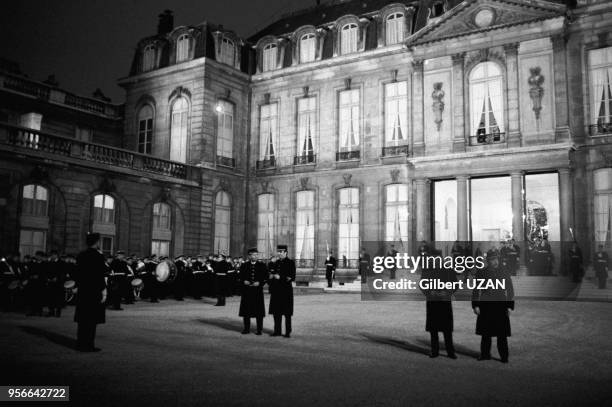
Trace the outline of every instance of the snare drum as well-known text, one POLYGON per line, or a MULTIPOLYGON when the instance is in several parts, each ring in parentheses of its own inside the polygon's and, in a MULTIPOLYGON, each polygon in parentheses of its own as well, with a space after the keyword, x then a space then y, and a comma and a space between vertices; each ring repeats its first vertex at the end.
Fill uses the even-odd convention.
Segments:
POLYGON ((137 288, 141 288, 143 285, 143 280, 139 278, 134 278, 131 282, 132 287, 137 288))
POLYGON ((176 267, 172 261, 168 260, 164 260, 158 264, 155 271, 156 279, 160 282, 173 282, 176 277, 177 271, 176 267))

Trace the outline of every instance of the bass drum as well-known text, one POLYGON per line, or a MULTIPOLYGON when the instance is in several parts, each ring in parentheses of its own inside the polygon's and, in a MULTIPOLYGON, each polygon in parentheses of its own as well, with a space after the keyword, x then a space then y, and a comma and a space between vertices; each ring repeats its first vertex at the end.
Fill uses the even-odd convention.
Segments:
POLYGON ((173 282, 176 277, 177 271, 176 267, 173 262, 168 260, 164 260, 157 265, 155 272, 157 281, 162 282, 160 283, 167 282, 173 282))
POLYGON ((64 284, 64 290, 65 298, 64 296, 65 302, 65 303, 70 304, 71 304, 74 299, 75 293, 75 285, 76 285, 74 280, 67 280, 64 284))

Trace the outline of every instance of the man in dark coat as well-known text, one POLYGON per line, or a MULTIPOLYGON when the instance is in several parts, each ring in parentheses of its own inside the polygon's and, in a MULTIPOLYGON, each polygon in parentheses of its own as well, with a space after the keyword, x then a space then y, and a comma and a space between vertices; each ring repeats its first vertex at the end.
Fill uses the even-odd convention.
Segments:
POLYGON ((111 272, 110 281, 110 297, 109 299, 112 305, 112 310, 123 310, 121 307, 121 303, 122 299, 127 299, 129 294, 128 293, 130 289, 130 285, 128 277, 131 273, 126 260, 125 259, 125 252, 121 250, 116 252, 115 258, 110 263, 111 272))
POLYGON ((48 262, 44 263, 46 284, 45 288, 47 305, 49 310, 47 316, 61 317, 61 309, 64 307, 65 295, 64 283, 66 278, 64 272, 64 264, 59 257, 57 251, 52 251, 48 262))
POLYGON ((332 250, 329 250, 328 257, 327 255, 325 263, 326 269, 326 278, 328 283, 328 287, 331 288, 332 286, 332 282, 334 278, 335 272, 337 265, 337 261, 333 254, 332 250))
POLYGON ((476 329, 476 334, 481 336, 481 354, 478 360, 491 360, 491 353, 492 337, 497 337, 497 346, 502 363, 508 363, 509 354, 507 337, 511 336, 511 331, 509 315, 510 310, 514 310, 514 292, 511 278, 509 272, 500 267, 497 250, 490 250, 487 255, 487 268, 477 270, 475 279, 485 279, 485 284, 490 281, 494 284, 503 281, 506 288, 486 288, 482 289, 474 288, 472 298, 472 309, 477 316, 476 329))
POLYGON ((31 263, 29 264, 27 276, 27 283, 25 291, 26 301, 28 311, 26 315, 31 316, 42 316, 45 290, 44 271, 44 263, 45 253, 41 251, 37 251, 31 263))
POLYGON ((608 277, 609 261, 609 257, 605 250, 604 245, 600 243, 599 249, 595 255, 594 262, 595 274, 598 280, 598 289, 606 289, 607 281, 608 277))
POLYGON ((215 274, 215 290, 217 298, 217 302, 214 306, 226 306, 226 298, 228 294, 228 279, 229 281, 228 273, 231 266, 226 260, 224 254, 219 254, 213 266, 215 274))
POLYGON ((284 337, 289 338, 292 330, 291 317, 292 319, 294 305, 293 292, 293 288, 292 284, 296 276, 296 268, 294 260, 288 258, 286 245, 277 245, 279 259, 276 263, 275 271, 271 271, 269 283, 270 291, 270 298, 269 313, 274 317, 274 331, 272 336, 281 336, 282 317, 285 316, 285 333, 284 337))
POLYGON ((570 274, 572 277, 572 281, 576 283, 580 283, 584 275, 583 258, 581 250, 577 243, 573 242, 570 248, 568 253, 569 261, 569 266, 570 274))
MULTIPOLYGON (((457 359, 454 347, 452 334, 454 326, 453 322, 452 297, 455 289, 442 289, 434 288, 426 289, 420 288, 426 297, 426 331, 430 333, 431 343, 431 350, 430 357, 434 358, 439 356, 439 332, 443 333, 445 345, 448 357, 452 359, 457 359)), ((456 272, 452 269, 434 267, 422 269, 421 279, 427 281, 431 286, 432 280, 438 280, 442 282, 457 282, 456 272)), ((441 250, 433 250, 430 256, 442 256, 441 250)))
POLYGON ((254 317, 257 323, 257 335, 261 335, 263 330, 263 319, 265 315, 265 310, 263 286, 267 282, 268 273, 265 264, 257 260, 258 256, 257 248, 253 248, 248 251, 249 256, 249 260, 242 265, 239 276, 242 286, 242 292, 239 312, 239 316, 243 317, 244 328, 242 334, 250 334, 250 319, 254 317))
POLYGON ((174 263, 176 268, 176 276, 173 282, 172 287, 175 300, 180 301, 184 301, 185 287, 188 272, 187 267, 187 263, 184 255, 181 255, 176 258, 174 263))
POLYGON ((79 254, 77 258, 76 286, 77 290, 76 299, 76 306, 74 320, 78 323, 77 336, 77 350, 85 352, 93 352, 101 350, 94 346, 96 330, 96 324, 105 323, 105 303, 107 294, 105 276, 106 269, 104 256, 99 250, 100 235, 97 233, 91 233, 87 235, 86 242, 89 248, 79 254))

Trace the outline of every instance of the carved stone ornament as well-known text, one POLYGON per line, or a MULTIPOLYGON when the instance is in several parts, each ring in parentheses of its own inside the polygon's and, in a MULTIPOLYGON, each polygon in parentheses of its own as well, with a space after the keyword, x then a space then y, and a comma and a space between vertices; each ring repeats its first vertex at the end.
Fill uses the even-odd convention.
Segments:
POLYGON ((183 96, 188 97, 186 98, 191 99, 191 93, 187 88, 180 86, 179 86, 173 90, 170 95, 168 99, 168 101, 170 101, 176 98, 183 96))
POLYGON ((309 95, 309 86, 303 86, 303 95, 306 99, 309 95))
POLYGON ((264 104, 269 104, 270 102, 270 97, 271 97, 270 93, 264 93, 264 104))
POLYGON ((400 172, 400 170, 398 169, 394 169, 390 171, 390 175, 391 175, 392 182, 397 182, 399 178, 400 172))
POLYGON ((104 177, 106 178, 103 178, 99 187, 100 190, 105 193, 111 193, 116 191, 116 187, 113 183, 111 179, 104 177))
POLYGON ((262 181, 260 185, 261 189, 262 192, 267 193, 269 188, 269 181, 262 181))
POLYGON ((392 79, 391 79, 393 83, 397 82, 398 71, 397 69, 393 69, 392 71, 391 69, 391 75, 392 79))
POLYGON ((537 121, 540 119, 540 113, 542 109, 542 105, 541 104, 544 93, 544 89, 542 86, 544 82, 545 78, 541 73, 541 68, 538 66, 530 68, 530 77, 528 78, 529 90, 529 95, 531 99, 532 103, 532 109, 534 112, 537 121))
POLYGON ((163 187, 160 194, 160 201, 165 203, 171 200, 171 189, 168 187, 163 187))
POLYGON ((443 82, 437 82, 433 84, 434 89, 432 93, 432 97, 433 101, 432 108, 434 115, 434 120, 436 124, 437 131, 440 131, 443 120, 442 118, 444 110, 445 104, 443 100, 446 93, 442 90, 443 82))
POLYGON ((351 88, 351 82, 352 82, 351 78, 347 78, 344 80, 345 86, 345 90, 350 90, 351 88))
POLYGON ((345 185, 348 186, 350 185, 352 177, 352 174, 344 174, 343 177, 345 185))
POLYGON ((304 178, 300 178, 300 182, 301 188, 305 190, 308 186, 309 178, 307 177, 302 177, 304 178))

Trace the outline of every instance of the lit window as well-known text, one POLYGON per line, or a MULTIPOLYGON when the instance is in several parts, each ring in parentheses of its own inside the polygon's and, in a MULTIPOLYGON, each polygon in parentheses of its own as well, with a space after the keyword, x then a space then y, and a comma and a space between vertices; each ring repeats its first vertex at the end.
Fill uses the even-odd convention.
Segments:
POLYGON ((215 223, 214 232, 214 246, 213 250, 218 253, 230 254, 230 241, 231 219, 231 208, 230 197, 228 193, 223 191, 219 191, 216 196, 215 203, 214 219, 215 223))
POLYGON ((21 229, 19 239, 19 251, 22 256, 28 255, 32 256, 38 251, 45 251, 46 247, 46 231, 42 230, 25 229, 21 229))
POLYGON ((340 151, 352 151, 359 147, 360 141, 360 93, 358 89, 341 91, 339 97, 339 123, 340 151))
POLYGON ((184 34, 179 36, 176 43, 176 62, 181 62, 187 60, 189 57, 189 51, 190 39, 188 34, 184 34))
POLYGON ((276 44, 269 44, 264 47, 263 52, 263 64, 262 68, 264 72, 276 69, 277 65, 277 50, 278 48, 276 44))
POLYGON ((407 82, 404 81, 387 84, 385 86, 385 146, 394 146, 406 144, 408 135, 407 123, 408 119, 407 102, 407 82))
POLYGON ((144 72, 151 70, 155 68, 156 50, 154 44, 149 44, 144 48, 143 55, 143 64, 142 68, 144 72))
POLYGON ((398 43, 403 41, 404 37, 404 24, 405 18, 403 13, 393 13, 387 17, 386 24, 386 44, 389 45, 398 43))
POLYGON ((23 187, 22 204, 22 209, 21 211, 22 215, 44 217, 48 215, 48 190, 40 185, 27 185, 23 187))
POLYGON ((170 230, 171 228, 171 209, 170 205, 163 203, 156 203, 153 207, 153 229, 170 230))
POLYGON ((339 225, 338 246, 338 253, 341 260, 353 260, 359 258, 359 228, 360 224, 359 211, 359 189, 355 188, 344 188, 339 190, 339 196, 338 221, 339 225))
POLYGON ((311 62, 315 60, 316 40, 315 34, 310 33, 302 36, 300 40, 300 62, 303 63, 311 62))
POLYGON ((295 234, 296 242, 296 248, 295 259, 300 259, 305 260, 314 259, 315 231, 314 191, 300 191, 296 193, 296 230, 295 234))
POLYGON ((275 143, 277 135, 277 103, 261 106, 260 139, 260 151, 259 149, 260 160, 270 160, 275 158, 275 143))
POLYGON ((235 52, 234 47, 234 42, 224 37, 221 41, 221 47, 220 58, 219 62, 232 66, 234 65, 234 60, 235 52))
POLYGON ((402 184, 393 184, 385 187, 386 191, 385 212, 385 241, 395 243, 397 249, 402 247, 407 250, 408 240, 408 219, 409 215, 408 198, 408 185, 402 184))
POLYGON ((258 219, 257 242, 258 251, 262 254, 263 258, 267 259, 274 254, 274 216, 275 202, 273 194, 262 194, 258 196, 258 219))
POLYGON ((232 158, 233 156, 233 140, 234 136, 233 131, 234 109, 234 105, 226 101, 219 101, 217 105, 218 120, 217 125, 217 156, 232 158))
POLYGON ((93 217, 94 223, 113 224, 115 221, 115 202, 114 198, 105 194, 95 195, 94 200, 93 217))
POLYGON ((151 254, 160 257, 168 257, 170 254, 170 241, 162 240, 152 240, 152 243, 151 254))
POLYGON ((594 171, 594 219, 595 241, 599 244, 604 244, 607 249, 610 249, 612 240, 612 168, 604 168, 594 171))
POLYGON ((341 46, 340 53, 343 55, 356 52, 357 50, 358 29, 357 24, 351 23, 343 26, 341 30, 341 46))
POLYGON ((469 77, 472 121, 472 134, 481 137, 488 134, 498 135, 504 131, 503 90, 503 82, 502 73, 498 65, 492 62, 484 62, 477 65, 471 72, 469 77))
POLYGON ((187 137, 188 115, 188 102, 184 97, 180 97, 172 104, 170 139, 171 140, 170 147, 170 160, 181 162, 186 162, 187 152, 187 137))
POLYGON ((151 106, 147 105, 140 109, 138 116, 138 150, 140 153, 151 154, 152 148, 153 117, 153 110, 151 106))
POLYGON ((314 162, 316 131, 316 97, 310 97, 308 98, 302 98, 298 100, 298 133, 297 154, 300 158, 300 162, 305 162, 307 163, 314 162))
POLYGON ((591 85, 591 125, 597 125, 597 133, 607 133, 612 132, 612 47, 589 51, 589 74, 591 85))

